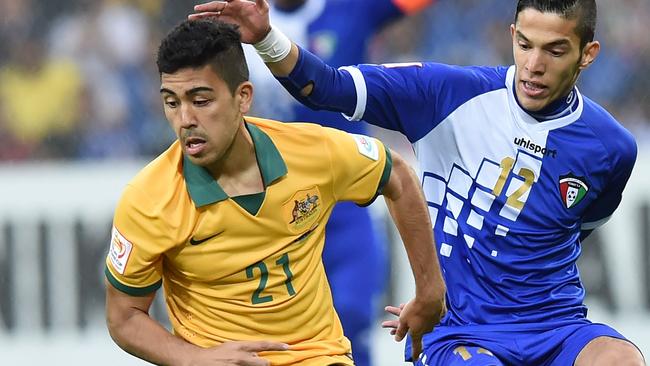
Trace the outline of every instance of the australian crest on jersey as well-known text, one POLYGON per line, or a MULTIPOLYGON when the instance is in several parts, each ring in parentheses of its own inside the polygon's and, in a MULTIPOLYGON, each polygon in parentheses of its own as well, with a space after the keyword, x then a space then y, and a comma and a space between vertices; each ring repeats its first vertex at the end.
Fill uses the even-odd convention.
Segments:
POLYGON ((302 231, 306 228, 310 228, 318 219, 322 210, 322 197, 317 185, 310 188, 298 191, 288 200, 282 206, 282 211, 283 217, 289 228, 293 232, 298 232, 302 231))

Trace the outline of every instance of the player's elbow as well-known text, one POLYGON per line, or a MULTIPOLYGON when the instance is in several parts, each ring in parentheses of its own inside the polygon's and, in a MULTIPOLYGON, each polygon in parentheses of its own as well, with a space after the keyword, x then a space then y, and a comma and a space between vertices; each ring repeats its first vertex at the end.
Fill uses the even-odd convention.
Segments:
POLYGON ((121 330, 123 326, 123 322, 120 322, 118 318, 111 316, 109 312, 107 312, 106 317, 106 325, 110 336, 113 341, 117 344, 121 346, 122 342, 121 330))
POLYGON ((134 308, 128 309, 122 309, 108 308, 107 306, 106 317, 106 323, 109 334, 112 340, 122 349, 129 353, 134 354, 134 350, 132 348, 134 339, 138 338, 138 334, 141 329, 138 325, 137 317, 143 313, 139 310, 134 308))
POLYGON ((146 312, 129 302, 129 297, 115 289, 110 283, 106 282, 106 297, 105 318, 107 328, 111 337, 118 345, 122 346, 127 334, 131 331, 134 319, 142 315, 149 316, 146 312))
POLYGON ((127 312, 123 312, 119 309, 114 308, 116 307, 107 306, 105 316, 106 324, 109 334, 116 344, 122 346, 124 339, 124 335, 128 326, 129 319, 134 315, 127 312))

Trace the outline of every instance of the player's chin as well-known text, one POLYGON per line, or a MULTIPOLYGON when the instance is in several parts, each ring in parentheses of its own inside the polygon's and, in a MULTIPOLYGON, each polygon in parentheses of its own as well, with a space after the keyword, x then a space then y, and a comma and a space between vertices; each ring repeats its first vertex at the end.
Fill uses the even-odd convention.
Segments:
POLYGON ((190 154, 186 153, 184 154, 186 157, 192 164, 203 167, 207 167, 211 165, 214 161, 215 159, 211 157, 211 154, 204 152, 197 154, 190 154))
POLYGON ((520 102, 523 108, 531 112, 536 112, 541 110, 549 104, 549 97, 537 97, 535 98, 525 97, 521 98, 520 102))

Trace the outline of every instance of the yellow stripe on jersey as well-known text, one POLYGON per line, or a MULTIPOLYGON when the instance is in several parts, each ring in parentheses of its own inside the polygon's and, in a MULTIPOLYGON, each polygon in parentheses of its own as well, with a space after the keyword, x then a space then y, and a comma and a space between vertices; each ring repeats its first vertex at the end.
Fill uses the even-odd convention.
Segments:
POLYGON ((265 189, 262 202, 245 203, 246 209, 228 196, 206 170, 184 159, 178 141, 141 171, 127 186, 117 207, 114 219, 114 235, 118 235, 106 261, 106 275, 113 286, 128 294, 139 295, 156 290, 162 280, 169 315, 175 334, 198 346, 209 347, 228 341, 251 340, 271 340, 285 342, 292 346, 290 351, 262 354, 275 365, 320 365, 338 363, 352 366, 349 341, 345 338, 333 305, 321 258, 324 243, 326 222, 336 201, 349 200, 362 204, 371 202, 390 176, 391 160, 387 149, 376 139, 360 140, 344 132, 312 124, 284 123, 247 117, 247 127, 252 137, 265 189))

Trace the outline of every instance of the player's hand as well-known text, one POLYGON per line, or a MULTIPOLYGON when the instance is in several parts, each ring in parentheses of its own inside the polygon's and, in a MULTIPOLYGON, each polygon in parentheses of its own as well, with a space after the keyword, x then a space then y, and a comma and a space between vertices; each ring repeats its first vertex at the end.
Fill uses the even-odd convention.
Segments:
POLYGON ((397 320, 390 320, 382 322, 382 327, 390 329, 390 334, 394 336, 396 341, 399 342, 409 333, 412 341, 412 359, 417 360, 422 350, 422 338, 424 334, 432 331, 435 325, 437 325, 446 312, 446 308, 444 298, 431 302, 424 302, 417 297, 406 304, 402 304, 398 307, 388 306, 384 310, 400 318, 397 320))
POLYGON ((215 17, 221 21, 239 25, 242 38, 242 42, 251 44, 259 42, 268 34, 271 29, 269 17, 269 5, 266 0, 258 0, 254 1, 242 0, 225 0, 223 1, 212 1, 197 5, 194 8, 195 13, 188 16, 188 19, 198 19, 215 17))
POLYGON ((188 366, 266 366, 271 365, 269 361, 258 356, 258 352, 271 351, 284 351, 288 350, 288 345, 282 343, 266 341, 242 341, 240 342, 229 342, 210 348, 202 349, 188 362, 188 366))
MULTIPOLYGON (((390 329, 390 335, 394 336, 399 325, 399 319, 394 319, 381 322, 381 327, 390 329)), ((406 304, 402 303, 398 306, 400 307, 390 306, 391 305, 385 307, 384 310, 389 313, 399 318, 402 310, 406 304)))

